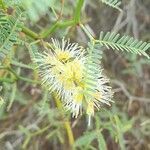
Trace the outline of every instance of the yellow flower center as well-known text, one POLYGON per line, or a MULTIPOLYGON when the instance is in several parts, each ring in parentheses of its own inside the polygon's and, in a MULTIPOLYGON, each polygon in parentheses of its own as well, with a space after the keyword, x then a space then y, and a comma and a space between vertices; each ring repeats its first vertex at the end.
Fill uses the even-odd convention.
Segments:
POLYGON ((77 80, 75 81, 80 82, 82 80, 83 74, 83 67, 79 61, 78 60, 74 60, 73 62, 72 60, 71 67, 74 74, 74 80, 77 80))
POLYGON ((74 99, 76 103, 81 103, 83 99, 83 91, 82 87, 79 86, 75 88, 75 92, 73 94, 73 99, 74 99))
POLYGON ((57 54, 58 61, 59 60, 65 62, 71 58, 71 54, 67 51, 59 51, 57 54))
POLYGON ((89 116, 94 115, 94 105, 93 101, 90 101, 88 104, 86 112, 89 116))
MULTIPOLYGON (((83 69, 83 64, 80 60, 76 59, 68 61, 71 57, 72 58, 70 53, 67 51, 61 51, 57 52, 57 57, 55 56, 48 56, 46 60, 45 58, 45 63, 48 64, 50 64, 51 73, 55 76, 54 77, 58 79, 60 83, 62 83, 64 87, 64 89, 69 90, 73 89, 78 86, 83 87, 82 85, 83 69)), ((82 97, 81 94, 77 94, 79 92, 77 92, 75 98, 76 99, 82 99, 83 95, 82 97)))
POLYGON ((63 83, 65 89, 74 89, 74 87, 78 86, 81 81, 83 73, 83 67, 81 63, 77 60, 72 60, 74 61, 68 62, 65 64, 60 65, 61 67, 57 70, 61 70, 63 71, 59 74, 57 76, 59 80, 59 81, 63 83))

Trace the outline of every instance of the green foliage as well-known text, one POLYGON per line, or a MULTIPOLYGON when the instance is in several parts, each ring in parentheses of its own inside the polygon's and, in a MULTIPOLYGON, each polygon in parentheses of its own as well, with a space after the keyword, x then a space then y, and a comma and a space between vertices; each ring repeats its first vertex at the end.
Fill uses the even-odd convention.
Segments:
POLYGON ((123 11, 118 7, 121 5, 121 1, 119 0, 100 0, 107 5, 109 5, 109 6, 119 10, 119 11, 123 11))
POLYGON ((93 149, 97 150, 96 149, 93 145, 92 147, 92 142, 96 140, 98 142, 98 146, 99 150, 107 150, 107 148, 105 140, 103 135, 101 131, 102 130, 95 130, 93 131, 89 131, 84 134, 84 135, 77 139, 74 145, 74 148, 80 148, 81 150, 83 149, 87 150, 91 149, 95 150, 93 149))
POLYGON ((150 43, 145 42, 137 40, 132 37, 124 35, 125 36, 120 37, 120 34, 119 34, 108 32, 107 33, 101 32, 100 35, 99 40, 96 42, 98 42, 103 46, 107 47, 108 48, 112 48, 114 51, 114 49, 118 50, 125 51, 137 54, 141 54, 149 58, 148 54, 146 52, 150 47, 150 43))
POLYGON ((10 96, 10 101, 7 107, 7 111, 9 111, 15 99, 17 87, 16 88, 16 83, 14 83, 12 87, 13 88, 10 96))
POLYGON ((74 147, 80 147, 80 149, 85 149, 85 150, 89 149, 91 142, 95 139, 97 139, 97 134, 99 134, 95 131, 91 131, 93 132, 88 132, 84 134, 84 135, 77 139, 74 145, 74 147))
POLYGON ((97 135, 98 145, 99 150, 107 150, 107 146, 106 141, 104 138, 103 134, 99 131, 97 135))
POLYGON ((3 5, 6 5, 8 7, 12 7, 17 6, 21 4, 21 0, 3 0, 3 5))
POLYGON ((103 110, 95 116, 95 124, 94 122, 95 129, 91 131, 90 130, 88 131, 83 135, 77 139, 74 145, 74 148, 85 149, 96 149, 93 145, 92 143, 98 142, 98 144, 99 150, 106 150, 108 149, 106 143, 105 137, 104 136, 104 132, 109 131, 110 135, 109 136, 116 139, 116 142, 120 142, 119 143, 121 150, 124 150, 125 148, 125 144, 124 133, 129 132, 133 125, 133 120, 128 120, 126 115, 120 113, 118 116, 114 111, 114 110, 117 111, 116 107, 113 108, 115 109, 111 111, 114 113, 110 113, 109 111, 105 110, 103 110))
POLYGON ((22 0, 22 5, 24 9, 25 9, 27 14, 32 22, 34 22, 38 21, 40 17, 46 14, 49 10, 49 8, 51 8, 54 4, 55 0, 35 0, 37 1, 33 0, 22 0))
POLYGON ((4 1, 3 5, 7 7, 19 7, 23 8, 31 22, 35 22, 34 23, 40 19, 40 17, 44 15, 48 12, 49 12, 49 9, 53 7, 55 2, 57 1, 53 0, 35 0, 37 1, 33 0, 12 0, 14 1, 10 0, 4 0, 4 1))
POLYGON ((0 109, 4 103, 4 101, 2 97, 0 97, 0 109))
POLYGON ((18 43, 19 39, 17 38, 19 38, 19 34, 22 29, 22 20, 23 18, 22 13, 20 9, 17 9, 14 16, 9 16, 5 14, 1 13, 0 18, 0 38, 1 36, 0 41, 0 63, 12 49, 14 45, 18 43))
POLYGON ((45 134, 45 138, 48 140, 57 140, 61 142, 59 143, 64 143, 64 134, 62 131, 63 127, 62 120, 58 120, 58 118, 59 118, 63 115, 65 115, 61 113, 63 112, 57 111, 59 110, 54 108, 54 109, 50 107, 50 103, 49 99, 50 99, 49 93, 46 89, 45 92, 43 89, 43 93, 41 101, 36 104, 35 105, 34 107, 37 112, 37 116, 39 116, 35 124, 24 127, 23 125, 19 125, 19 130, 25 137, 22 146, 22 148, 26 149, 27 148, 29 144, 31 144, 33 139, 37 136, 40 135, 45 134), (45 124, 44 127, 39 128, 37 125, 38 122, 42 122, 42 120, 46 120, 48 122, 46 126, 45 124))
MULTIPOLYGON (((46 145, 50 145, 50 148, 59 148, 66 149, 69 145, 70 131, 75 135, 74 144, 71 146, 75 149, 88 150, 108 150, 108 139, 122 150, 126 149, 125 133, 129 133, 134 140, 141 144, 150 135, 150 121, 147 115, 148 110, 144 109, 134 117, 126 115, 130 106, 133 111, 134 109, 130 103, 134 101, 139 105, 141 110, 146 101, 147 109, 149 101, 138 97, 127 101, 131 98, 126 95, 121 93, 118 98, 125 101, 118 101, 108 110, 101 109, 101 111, 95 113, 91 120, 91 125, 88 130, 85 119, 85 114, 77 119, 71 119, 70 114, 61 109, 56 108, 57 104, 48 89, 41 86, 34 60, 40 52, 47 50, 52 46, 48 39, 53 36, 59 39, 66 33, 66 38, 71 38, 71 41, 79 41, 84 47, 88 47, 86 50, 86 69, 84 70, 85 78, 83 79, 86 84, 85 97, 90 101, 93 95, 91 94, 95 88, 98 75, 101 74, 101 65, 104 47, 110 49, 117 50, 117 56, 121 53, 129 52, 122 57, 117 69, 121 68, 123 60, 123 65, 127 65, 126 69, 119 70, 123 75, 127 75, 129 82, 133 78, 136 85, 127 89, 134 94, 147 96, 149 81, 149 70, 145 69, 150 63, 150 61, 144 57, 138 58, 137 54, 143 55, 149 58, 149 53, 150 43, 141 41, 125 35, 123 36, 117 33, 105 32, 101 32, 99 39, 94 38, 87 30, 84 36, 81 30, 88 23, 89 19, 86 13, 80 10, 84 7, 86 8, 88 2, 88 7, 93 9, 95 1, 87 2, 81 0, 76 1, 36 0, 0 0, 0 87, 0 148, 8 149, 4 146, 8 145, 9 149, 41 149, 46 145), (67 129, 64 124, 69 121, 71 131, 67 129), (144 74, 145 81, 141 80, 140 73, 144 74), (147 116, 143 117, 144 110, 147 116), (138 80, 140 87, 135 81, 138 80), (86 37, 89 37, 89 41, 87 41, 86 37), (23 41, 24 45, 19 44, 23 41), (11 58, 7 57, 11 54, 11 58), (42 21, 39 20, 43 17, 42 21), (1 85, 3 88, 1 91, 1 85), (84 133, 82 134, 83 129, 84 133)), ((112 51, 107 60, 107 52, 105 60, 108 63, 104 63, 110 76, 117 76, 121 77, 118 72, 114 73, 110 72, 117 68, 110 68, 112 62, 108 59, 114 55, 112 51)), ((120 6, 121 0, 101 0, 101 2, 121 11, 120 6)), ((123 90, 115 86, 115 91, 123 90)), ((144 39, 141 35, 143 30, 140 30, 140 36, 144 39)), ((114 61, 118 62, 120 58, 114 61)))
POLYGON ((117 143, 118 141, 121 148, 121 150, 124 150, 125 148, 125 144, 124 133, 129 132, 133 125, 133 121, 132 119, 128 119, 126 115, 122 113, 118 114, 117 113, 117 108, 115 107, 113 107, 111 114, 109 111, 105 110, 102 111, 104 112, 99 112, 101 113, 96 116, 96 127, 104 130, 108 130, 112 138, 116 138, 115 139, 117 143), (103 121, 105 120, 110 120, 108 121, 103 121))
POLYGON ((88 47, 87 52, 88 54, 86 59, 85 70, 85 76, 84 81, 85 79, 86 89, 87 99, 91 98, 95 88, 97 83, 97 78, 99 77, 100 69, 99 64, 100 66, 100 61, 102 57, 102 55, 101 46, 98 44, 92 43, 92 41, 88 43, 88 47))

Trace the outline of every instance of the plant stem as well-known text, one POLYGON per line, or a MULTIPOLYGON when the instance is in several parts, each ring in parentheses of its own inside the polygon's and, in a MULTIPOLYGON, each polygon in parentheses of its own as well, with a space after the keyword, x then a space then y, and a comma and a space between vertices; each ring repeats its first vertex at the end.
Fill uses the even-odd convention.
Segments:
POLYGON ((40 34, 41 37, 44 38, 46 37, 58 28, 58 22, 56 21, 53 25, 42 31, 40 34))
POLYGON ((40 135, 38 134, 41 134, 46 131, 51 127, 50 124, 41 129, 31 134, 32 138, 34 136, 40 135))
POLYGON ((30 37, 36 40, 40 38, 38 34, 26 27, 22 27, 22 32, 23 32, 30 37))
POLYGON ((14 79, 4 78, 0 78, 0 82, 4 82, 13 83, 17 80, 19 80, 19 79, 23 81, 36 84, 40 84, 40 82, 39 81, 26 78, 19 75, 11 68, 7 67, 0 67, 0 69, 5 69, 12 73, 13 74, 15 78, 14 79))
MULTIPOLYGON (((66 129, 69 141, 70 146, 72 147, 74 143, 74 138, 73 134, 69 121, 68 120, 64 122, 64 125, 66 129)), ((56 104, 59 110, 60 109, 61 110, 62 109, 62 105, 60 99, 59 100, 54 92, 53 95, 53 96, 56 104)))
POLYGON ((75 24, 74 20, 70 20, 68 21, 60 22, 56 21, 52 26, 50 26, 46 29, 40 33, 40 37, 42 38, 46 38, 47 37, 54 32, 56 32, 54 31, 58 28, 63 28, 75 25, 75 24))
POLYGON ((23 81, 35 84, 40 84, 40 82, 39 81, 26 78, 19 76, 18 80, 19 79, 23 81))
POLYGON ((18 62, 13 60, 12 59, 11 64, 17 66, 21 68, 24 68, 33 70, 32 65, 31 67, 29 63, 29 65, 25 64, 21 63, 23 62, 18 62))
POLYGON ((25 78, 21 76, 20 76, 14 71, 12 70, 14 69, 8 68, 6 69, 11 72, 16 78, 18 80, 19 79, 30 83, 34 83, 39 84, 39 82, 31 79, 25 78))
POLYGON ((70 147, 71 146, 73 146, 74 142, 74 138, 73 134, 69 121, 65 121, 64 125, 67 131, 68 136, 69 140, 70 147))
POLYGON ((26 149, 32 137, 33 138, 35 136, 39 135, 43 133, 49 129, 50 127, 50 125, 46 126, 44 128, 40 129, 37 131, 28 135, 26 138, 26 139, 23 144, 22 148, 25 149, 26 149))
POLYGON ((81 11, 84 1, 85 0, 78 0, 77 3, 76 10, 75 8, 74 18, 75 24, 81 23, 80 22, 81 11))

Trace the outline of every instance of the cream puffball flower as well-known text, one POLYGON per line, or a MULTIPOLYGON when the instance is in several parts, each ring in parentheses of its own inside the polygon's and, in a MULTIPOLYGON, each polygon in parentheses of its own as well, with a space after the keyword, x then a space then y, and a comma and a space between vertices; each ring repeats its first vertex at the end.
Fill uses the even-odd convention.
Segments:
MULTIPOLYGON (((101 105, 104 104, 110 105, 111 99, 113 94, 109 85, 109 81, 106 77, 102 75, 102 69, 99 69, 99 71, 95 73, 95 72, 90 75, 94 75, 94 87, 91 83, 89 84, 86 77, 86 73, 89 69, 86 64, 87 60, 89 54, 85 52, 85 50, 80 46, 76 43, 71 43, 69 42, 71 41, 62 39, 61 43, 57 39, 52 39, 52 42, 51 49, 42 53, 37 53, 35 59, 34 57, 34 61, 37 65, 42 82, 42 84, 47 86, 47 87, 51 92, 55 92, 60 99, 61 99, 63 104, 66 109, 67 110, 71 111, 74 117, 77 117, 84 109, 89 116, 93 116, 94 114, 94 110, 95 108, 100 109, 101 105), (88 90, 89 88, 93 90, 89 91, 88 90)), ((95 67, 95 65, 91 66, 95 67)), ((96 69, 100 67, 97 67, 96 69)))

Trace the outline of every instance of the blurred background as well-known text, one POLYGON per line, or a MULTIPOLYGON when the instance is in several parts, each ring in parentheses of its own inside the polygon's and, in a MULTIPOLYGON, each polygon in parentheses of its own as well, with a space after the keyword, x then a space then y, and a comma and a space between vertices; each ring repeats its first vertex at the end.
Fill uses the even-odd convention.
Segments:
MULTIPOLYGON (((56 108, 56 104, 49 92, 38 84, 26 81, 21 79, 11 83, 0 81, 0 94, 4 101, 0 108, 0 150, 19 150, 23 149, 32 150, 68 150, 72 149, 91 150, 106 150, 150 150, 150 64, 150 60, 143 56, 106 49, 103 54, 102 64, 105 74, 110 78, 112 87, 115 93, 113 98, 114 102, 111 107, 104 107, 99 112, 97 111, 91 121, 91 127, 86 126, 88 119, 86 114, 81 115, 76 119, 71 117, 70 113, 60 109, 56 108), (69 122, 73 135, 73 141, 66 130, 67 126, 66 122, 69 122)), ((85 0, 81 12, 81 21, 94 36, 98 39, 100 31, 113 31, 118 32, 122 35, 129 35, 135 38, 143 41, 150 42, 150 0, 123 0, 120 7, 123 11, 121 12, 106 5, 99 0, 85 0)), ((24 1, 24 7, 27 11, 28 17, 23 21, 25 26, 37 33, 43 31, 48 27, 53 25, 58 20, 64 21, 72 18, 76 5, 76 1, 72 0, 59 0, 61 1, 52 0, 50 6, 48 0, 39 2, 39 5, 32 4, 24 1)), ((11 55, 5 61, 5 65, 8 64, 18 75, 34 80, 39 80, 37 71, 32 69, 33 65, 29 53, 27 44, 23 44, 18 46, 14 46, 11 55)), ((79 43, 85 47, 87 46, 88 38, 79 26, 71 26, 59 27, 53 30, 44 40, 49 42, 51 37, 61 39, 62 37, 69 38, 73 41, 79 43)), ((7 1, 9 14, 13 15, 13 12, 18 4, 18 1, 7 1)), ((27 36, 23 30, 19 35, 23 41, 30 43, 36 41, 27 36)), ((0 69, 0 78, 6 76, 13 79, 11 74, 4 69, 0 69)), ((44 50, 44 46, 38 45, 34 49, 44 50)))

